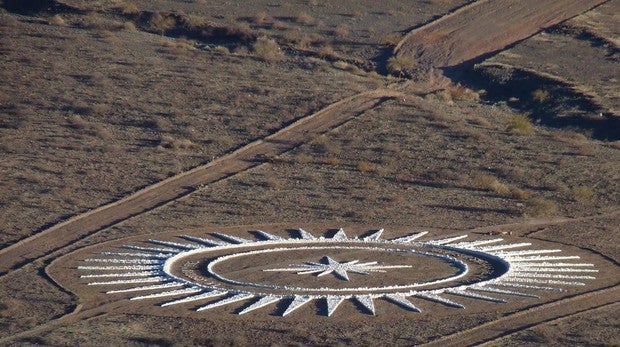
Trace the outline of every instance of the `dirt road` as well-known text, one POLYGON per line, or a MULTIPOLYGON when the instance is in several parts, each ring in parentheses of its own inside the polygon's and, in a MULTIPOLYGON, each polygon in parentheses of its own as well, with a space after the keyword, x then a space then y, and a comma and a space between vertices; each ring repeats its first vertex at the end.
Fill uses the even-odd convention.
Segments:
POLYGON ((616 285, 612 287, 593 291, 572 297, 533 307, 501 318, 482 325, 447 336, 424 345, 429 347, 434 346, 448 347, 451 346, 467 346, 478 345, 485 342, 490 341, 523 329, 551 320, 581 312, 616 302, 620 301, 620 286, 616 285))
POLYGON ((355 95, 330 105, 318 112, 300 119, 270 135, 247 145, 207 164, 177 175, 138 191, 127 197, 77 216, 0 250, 0 272, 5 274, 99 230, 112 226, 122 221, 166 204, 189 194, 204 186, 261 164, 265 157, 278 155, 298 146, 309 139, 349 120, 387 99, 396 97, 401 94, 391 90, 383 89, 355 95))
POLYGON ((502 50, 508 46, 527 38, 544 29, 571 18, 607 1, 608 0, 523 0, 519 1, 509 0, 481 0, 465 6, 450 14, 421 27, 415 29, 406 35, 400 43, 395 47, 394 54, 398 56, 403 55, 413 56, 422 64, 438 68, 454 67, 485 55, 502 50))

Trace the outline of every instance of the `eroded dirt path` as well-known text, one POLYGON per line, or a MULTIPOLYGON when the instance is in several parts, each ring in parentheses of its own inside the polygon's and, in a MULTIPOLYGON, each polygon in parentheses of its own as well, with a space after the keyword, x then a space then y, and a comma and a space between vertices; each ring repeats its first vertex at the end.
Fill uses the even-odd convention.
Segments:
POLYGON ((499 51, 510 45, 527 38, 544 29, 580 14, 609 0, 523 0, 519 1, 509 0, 481 0, 465 6, 454 12, 437 20, 416 29, 407 34, 394 50, 395 55, 407 55, 415 57, 420 63, 438 68, 454 67, 487 54, 499 51))
POLYGON ((300 119, 265 138, 255 141, 207 164, 177 175, 138 191, 127 197, 74 217, 32 236, 22 240, 0 251, 0 273, 8 273, 52 252, 98 231, 186 196, 203 186, 244 171, 263 163, 265 157, 276 156, 294 148, 308 140, 354 118, 358 115, 387 99, 398 97, 400 93, 392 90, 381 89, 355 95, 330 105, 318 112, 300 119))

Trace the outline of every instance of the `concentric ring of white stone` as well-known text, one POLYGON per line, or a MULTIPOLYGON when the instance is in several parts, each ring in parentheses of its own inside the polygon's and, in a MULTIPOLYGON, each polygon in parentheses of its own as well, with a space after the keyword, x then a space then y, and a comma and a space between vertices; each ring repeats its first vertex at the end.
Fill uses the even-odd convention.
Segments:
POLYGON ((494 239, 465 242, 457 242, 468 235, 424 241, 416 241, 428 233, 421 232, 390 240, 381 239, 383 229, 363 238, 348 238, 341 228, 332 238, 318 238, 299 228, 300 238, 284 238, 261 231, 256 231, 264 240, 250 240, 230 235, 215 233, 211 234, 224 241, 188 236, 180 236, 191 243, 156 240, 147 240, 152 244, 166 246, 162 247, 122 246, 133 252, 101 252, 105 256, 112 256, 116 258, 91 258, 84 261, 99 264, 78 266, 78 270, 94 272, 80 276, 88 279, 99 278, 114 280, 89 282, 88 285, 119 287, 128 285, 132 287, 109 290, 105 293, 151 292, 148 294, 133 296, 131 300, 171 297, 176 296, 181 298, 161 303, 162 307, 207 300, 226 295, 223 299, 212 302, 195 310, 200 311, 244 300, 255 299, 253 303, 236 313, 243 314, 280 301, 291 300, 286 309, 281 315, 285 316, 312 300, 325 300, 329 317, 345 299, 355 300, 371 314, 375 314, 374 301, 380 297, 411 311, 421 311, 407 298, 416 297, 459 308, 465 307, 446 295, 464 297, 496 303, 507 302, 503 298, 488 296, 488 293, 503 296, 538 297, 529 291, 563 291, 563 286, 586 285, 574 279, 595 279, 585 273, 597 272, 590 263, 557 262, 580 258, 576 256, 563 256, 545 255, 562 251, 557 249, 509 250, 530 246, 530 243, 497 244, 503 239, 494 239), (374 287, 340 288, 309 288, 263 284, 238 281, 227 278, 213 270, 214 265, 234 258, 255 254, 295 250, 313 250, 328 249, 406 252, 441 258, 460 269, 455 275, 426 282, 374 287), (469 284, 423 290, 420 287, 456 281, 467 274, 468 268, 466 263, 451 256, 418 250, 423 248, 436 249, 470 255, 503 264, 505 271, 493 278, 469 284), (232 251, 213 260, 207 266, 209 274, 221 283, 208 284, 198 283, 173 274, 174 264, 189 256, 212 251, 232 251), (262 289, 286 290, 290 294, 274 294, 261 292, 262 289), (241 286, 248 290, 227 288, 221 284, 241 286), (390 246, 407 246, 418 249, 386 248, 390 246), (261 247, 257 250, 247 250, 261 247))
MULTIPOLYGON (((308 292, 312 291, 325 292, 369 292, 402 290, 438 284, 456 280, 465 276, 468 272, 468 267, 466 263, 453 257, 446 255, 418 251, 411 249, 400 249, 373 247, 347 246, 319 246, 316 247, 276 248, 237 253, 219 257, 209 263, 207 267, 208 272, 214 277, 223 282, 237 285, 253 287, 286 290, 300 292, 308 292), (338 288, 331 288, 327 287, 319 288, 312 288, 272 285, 249 282, 245 282, 233 280, 217 273, 213 268, 218 264, 231 259, 241 257, 252 255, 285 251, 304 250, 337 250, 362 250, 375 251, 394 252, 414 254, 438 258, 448 262, 459 268, 459 271, 454 275, 432 281, 399 285, 372 287, 338 288)), ((189 251, 187 255, 201 253, 197 251, 189 251)))

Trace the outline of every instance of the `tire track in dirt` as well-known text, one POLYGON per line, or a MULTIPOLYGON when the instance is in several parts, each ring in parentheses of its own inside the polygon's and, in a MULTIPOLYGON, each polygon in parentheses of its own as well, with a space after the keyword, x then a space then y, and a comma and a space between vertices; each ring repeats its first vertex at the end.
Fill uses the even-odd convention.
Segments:
POLYGON ((609 304, 620 301, 620 286, 617 284, 610 287, 596 290, 522 310, 509 315, 473 328, 455 333, 423 345, 429 347, 472 346, 498 339, 516 332, 542 323, 589 310, 609 304))
POLYGON ((579 314, 585 313, 617 304, 617 302, 612 303, 604 304, 603 305, 594 307, 580 311, 564 316, 559 317, 542 322, 537 323, 530 326, 519 329, 513 330, 500 337, 484 342, 479 346, 490 346, 501 341, 503 339, 509 336, 522 331, 528 329, 544 324, 550 323, 569 318, 579 314))
POLYGON ((455 67, 491 53, 499 51, 515 43, 525 39, 545 29, 582 13, 604 3, 609 0, 523 0, 519 1, 509 0, 481 0, 462 7, 454 12, 413 30, 406 35, 394 49, 394 55, 399 56, 405 55, 414 57, 421 64, 439 68, 455 67))
POLYGON ((105 205, 70 219, 0 250, 0 271, 3 275, 20 268, 52 252, 105 228, 112 226, 130 218, 162 206, 194 192, 203 186, 247 170, 261 164, 266 156, 279 155, 300 145, 313 136, 326 132, 386 100, 403 95, 395 90, 379 89, 349 97, 332 104, 318 112, 302 118, 266 137, 248 144, 220 158, 142 189, 122 199, 105 205))

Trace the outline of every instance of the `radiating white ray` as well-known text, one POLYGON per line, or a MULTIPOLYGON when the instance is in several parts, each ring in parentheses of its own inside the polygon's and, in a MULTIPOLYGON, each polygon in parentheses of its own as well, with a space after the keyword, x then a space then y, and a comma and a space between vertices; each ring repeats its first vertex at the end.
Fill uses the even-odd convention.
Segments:
POLYGON ((530 243, 513 243, 515 244, 498 245, 494 246, 478 247, 475 249, 477 250, 485 252, 492 251, 508 249, 524 247, 533 245, 530 243))
POLYGON ((428 231, 423 231, 418 233, 412 234, 410 234, 406 236, 389 240, 392 242, 403 243, 407 243, 415 240, 429 233, 428 231))
POLYGON ((495 238, 497 239, 481 240, 474 241, 455 243, 457 244, 451 244, 450 247, 454 247, 461 248, 470 249, 477 246, 495 243, 503 241, 503 239, 501 238, 495 238))
POLYGON ((122 252, 101 252, 100 254, 107 256, 114 256, 135 257, 148 258, 165 259, 170 257, 174 255, 175 254, 169 253, 142 253, 122 252))
POLYGON ((77 269, 84 270, 103 270, 107 271, 114 270, 153 270, 162 268, 160 265, 123 265, 121 266, 78 266, 77 269))
POLYGON ((187 250, 194 249, 203 248, 202 246, 194 244, 184 243, 175 242, 171 241, 157 240, 153 239, 149 239, 148 242, 150 243, 173 247, 181 249, 185 249, 187 250))
POLYGON ((341 296, 329 296, 325 298, 325 301, 327 305, 327 315, 328 317, 332 315, 339 305, 343 302, 345 298, 341 296))
POLYGON ((126 284, 149 283, 163 282, 169 280, 169 277, 158 276, 154 276, 156 277, 151 277, 137 278, 117 280, 111 281, 91 282, 86 285, 92 286, 97 285, 111 285, 126 284))
POLYGON ((86 262, 112 263, 121 264, 142 264, 146 265, 155 264, 161 264, 163 260, 153 259, 120 259, 112 258, 108 259, 92 258, 91 258, 83 260, 86 262))
POLYGON ((561 260, 580 259, 580 257, 578 256, 527 256, 523 257, 519 256, 506 256, 503 258, 510 260, 511 264, 513 262, 525 262, 540 261, 557 260, 561 260))
POLYGON ((383 296, 386 299, 398 305, 407 310, 417 312, 421 312, 421 309, 420 309, 411 303, 404 295, 394 294, 388 294, 383 296))
POLYGON ((229 244, 230 243, 224 241, 218 240, 209 239, 198 237, 187 235, 183 235, 179 237, 191 241, 204 245, 211 247, 214 246, 220 246, 229 244))
POLYGON ((142 271, 140 272, 135 272, 113 273, 91 274, 85 275, 81 275, 80 278, 94 278, 117 277, 146 277, 156 275, 160 273, 160 271, 142 271))
POLYGON ((528 267, 522 266, 524 267, 515 267, 515 272, 557 272, 574 273, 593 272, 591 273, 599 272, 599 270, 595 269, 572 268, 564 268, 546 267, 526 266, 528 267))
POLYGON ((556 253, 561 252, 561 250, 557 249, 544 249, 542 250, 530 250, 514 251, 510 251, 488 252, 490 253, 498 256, 505 257, 511 257, 523 255, 541 254, 556 253))
POLYGON ((501 294, 516 296, 524 297, 539 298, 539 296, 527 293, 525 293, 514 291, 500 289, 488 287, 469 287, 469 289, 479 291, 494 293, 501 294))
POLYGON ((249 306, 245 308, 238 313, 240 315, 245 314, 252 311, 266 306, 281 300, 283 298, 276 296, 271 295, 267 295, 260 298, 260 299, 249 306))
POLYGON ((343 229, 341 227, 333 236, 331 239, 334 240, 338 240, 342 241, 343 240, 347 240, 348 238, 345 233, 343 229))
POLYGON ((172 253, 176 254, 180 252, 180 250, 175 248, 164 248, 150 247, 146 247, 130 245, 124 245, 120 247, 122 248, 134 250, 144 251, 160 253, 172 253))
POLYGON ((511 261, 512 267, 516 268, 523 267, 533 267, 531 266, 540 267, 593 267, 595 264, 587 263, 559 263, 543 262, 533 263, 525 261, 526 262, 517 261, 513 260, 511 261))
POLYGON ((206 292, 191 296, 167 302, 160 305, 162 307, 186 303, 196 301, 202 300, 223 295, 227 294, 229 291, 215 290, 211 290, 206 292))
POLYGON ((520 288, 536 290, 553 291, 560 292, 564 292, 565 290, 561 288, 553 287, 538 286, 519 284, 515 283, 501 282, 494 282, 490 284, 494 286, 499 286, 516 288, 520 288))
POLYGON ((202 289, 198 287, 191 287, 189 288, 185 288, 174 290, 161 292, 145 295, 133 297, 129 300, 139 300, 157 298, 163 297, 174 296, 184 294, 190 294, 200 292, 202 291, 202 289))
POLYGON ((185 285, 184 283, 176 282, 170 282, 168 283, 161 284, 155 285, 143 286, 130 288, 122 289, 108 291, 105 293, 109 294, 118 293, 122 293, 138 291, 142 291, 159 290, 169 288, 180 287, 185 285))
POLYGON ((282 314, 282 316, 285 316, 296 310, 313 299, 312 297, 303 295, 295 295, 292 302, 291 302, 287 308, 282 314))
POLYGON ((380 229, 367 236, 361 238, 362 241, 375 241, 379 240, 384 231, 384 229, 380 229))
POLYGON ((315 238, 312 234, 301 228, 300 228, 297 230, 301 238, 305 240, 316 240, 316 236, 315 238))
POLYGON ((455 295, 476 299, 493 302, 498 303, 506 303, 507 301, 503 299, 499 298, 492 297, 479 294, 466 291, 467 290, 450 289, 443 292, 455 295))
POLYGON ((254 242, 254 241, 240 237, 216 232, 211 233, 211 234, 225 241, 226 241, 237 244, 241 244, 254 242))
POLYGON ((416 293, 415 296, 440 303, 445 305, 454 307, 459 308, 464 308, 466 307, 454 301, 438 296, 440 295, 429 293, 416 293))
POLYGON ((197 308, 196 311, 202 311, 221 306, 240 301, 255 297, 255 295, 254 294, 244 293, 240 293, 234 295, 230 297, 224 298, 220 300, 213 303, 208 304, 204 306, 197 308))
POLYGON ((375 315, 375 310, 373 298, 369 295, 357 295, 352 297, 359 303, 368 311, 373 315, 375 315))
POLYGON ((427 243, 435 245, 441 245, 448 244, 454 241, 466 238, 469 235, 462 235, 458 236, 440 239, 427 241, 427 243))
POLYGON ((279 240, 283 240, 283 238, 279 236, 271 234, 261 230, 255 230, 254 232, 258 234, 263 238, 267 240, 271 240, 274 241, 279 240))
POLYGON ((544 278, 567 279, 597 279, 593 276, 577 275, 573 275, 553 274, 544 273, 528 272, 517 272, 510 275, 513 277, 536 278, 544 278))
POLYGON ((586 284, 582 282, 570 281, 564 281, 544 279, 529 278, 517 277, 504 277, 499 281, 504 282, 513 282, 528 283, 545 284, 568 285, 573 285, 582 286, 586 284))

